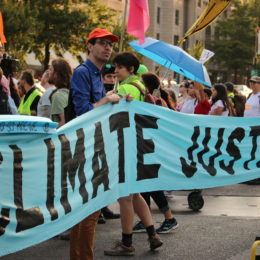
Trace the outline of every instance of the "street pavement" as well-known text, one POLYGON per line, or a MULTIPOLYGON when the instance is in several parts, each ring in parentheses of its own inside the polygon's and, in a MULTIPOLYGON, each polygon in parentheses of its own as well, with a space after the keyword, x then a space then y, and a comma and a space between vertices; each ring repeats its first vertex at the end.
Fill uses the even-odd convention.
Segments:
MULTIPOLYGON (((194 212, 188 208, 187 197, 190 191, 175 191, 167 192, 169 203, 179 224, 179 228, 172 233, 160 235, 165 244, 157 251, 151 253, 147 240, 147 235, 143 233, 134 234, 134 242, 136 249, 136 254, 129 259, 146 259, 157 260, 162 259, 185 260, 245 260, 250 259, 250 249, 254 241, 256 236, 260 236, 260 185, 238 184, 234 185, 204 190, 202 192, 205 203, 204 206, 199 212, 194 212)), ((42 243, 21 251, 0 258, 2 260, 69 260, 69 242, 54 238, 42 243)), ((104 256, 103 252, 104 248, 110 247, 114 241, 121 238, 120 220, 108 220, 106 224, 102 224, 98 225, 97 230, 95 248, 95 259, 99 260, 104 259, 108 260, 113 259, 120 260, 128 257, 112 257, 104 256)), ((157 228, 163 220, 163 216, 156 207, 155 204, 152 204, 152 212, 155 225, 157 228)), ((116 202, 109 207, 116 212, 119 211, 118 204, 116 202)), ((256 253, 260 255, 260 248, 256 253)))

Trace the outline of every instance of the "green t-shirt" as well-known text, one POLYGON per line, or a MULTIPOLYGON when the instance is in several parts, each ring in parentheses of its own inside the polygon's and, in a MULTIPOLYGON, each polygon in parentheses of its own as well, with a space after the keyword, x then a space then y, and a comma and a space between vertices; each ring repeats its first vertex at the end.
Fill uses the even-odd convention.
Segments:
POLYGON ((60 88, 62 89, 59 89, 52 95, 51 100, 51 117, 54 122, 60 122, 59 114, 60 114, 64 113, 64 109, 67 105, 68 104, 68 100, 69 90, 64 88, 60 88))
POLYGON ((120 83, 120 84, 117 90, 118 95, 123 96, 127 94, 131 94, 129 95, 132 96, 134 100, 143 101, 144 101, 144 97, 140 92, 136 86, 130 84, 128 83, 133 82, 139 85, 144 91, 145 93, 145 87, 140 81, 138 77, 139 76, 134 75, 129 77, 120 83))

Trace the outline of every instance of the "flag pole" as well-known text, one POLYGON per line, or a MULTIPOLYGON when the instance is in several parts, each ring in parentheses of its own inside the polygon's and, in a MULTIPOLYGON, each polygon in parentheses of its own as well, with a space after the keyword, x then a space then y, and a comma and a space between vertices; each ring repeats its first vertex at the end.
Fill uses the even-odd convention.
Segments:
POLYGON ((128 4, 128 0, 125 0, 125 4, 124 11, 123 19, 121 29, 120 43, 119 46, 119 52, 122 52, 124 38, 125 32, 126 22, 127 10, 128 4))
MULTIPOLYGON (((127 12, 128 0, 125 0, 125 5, 124 10, 123 19, 121 27, 121 32, 119 46, 119 53, 122 52, 124 37, 125 33, 126 21, 127 12)), ((116 80, 116 83, 115 83, 113 91, 116 92, 117 88, 118 88, 119 82, 120 81, 116 80)))

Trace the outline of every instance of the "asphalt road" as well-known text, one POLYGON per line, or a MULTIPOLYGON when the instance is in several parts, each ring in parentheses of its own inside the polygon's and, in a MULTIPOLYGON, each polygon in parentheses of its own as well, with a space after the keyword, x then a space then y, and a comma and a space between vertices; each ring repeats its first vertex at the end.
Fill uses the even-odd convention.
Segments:
MULTIPOLYGON (((144 233, 134 234, 134 241, 136 248, 136 254, 129 259, 155 259, 194 260, 246 260, 250 258, 250 249, 256 236, 260 236, 260 185, 254 185, 238 184, 230 186, 204 190, 203 195, 205 203, 203 208, 198 212, 194 212, 188 208, 187 197, 189 192, 185 191, 175 191, 168 193, 169 202, 176 218, 179 224, 179 228, 175 231, 169 234, 160 235, 165 243, 162 248, 154 252, 149 251, 147 240, 147 235, 144 233)), ((21 251, 0 258, 2 260, 33 260, 37 259, 42 260, 69 260, 69 243, 66 241, 62 241, 57 238, 54 238, 42 243, 21 251)), ((126 259, 126 257, 108 257, 103 255, 104 248, 110 247, 114 240, 120 239, 121 233, 120 224, 120 220, 108 220, 106 224, 102 225, 98 225, 97 229, 95 253, 95 259, 117 260, 126 259)), ((152 212, 156 227, 163 221, 163 217, 154 204, 152 204, 152 212)), ((109 207, 118 212, 118 205, 115 203, 109 207)), ((260 249, 257 253, 260 255, 260 249)))

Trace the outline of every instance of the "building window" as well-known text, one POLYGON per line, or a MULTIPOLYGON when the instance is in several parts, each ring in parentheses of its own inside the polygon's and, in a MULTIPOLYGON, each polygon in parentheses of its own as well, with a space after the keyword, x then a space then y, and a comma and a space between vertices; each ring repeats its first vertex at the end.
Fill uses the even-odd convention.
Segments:
POLYGON ((159 40, 160 40, 160 33, 156 33, 156 39, 159 40))
POLYGON ((207 47, 208 49, 211 39, 211 26, 208 26, 205 30, 205 47, 207 47))
POLYGON ((157 7, 157 24, 160 24, 160 7, 157 7))
POLYGON ((176 10, 175 13, 175 24, 178 25, 179 25, 179 10, 176 10))
POLYGON ((198 6, 201 7, 201 5, 202 1, 200 0, 198 0, 198 6))
POLYGON ((178 35, 174 35, 174 40, 173 38, 174 45, 177 45, 179 41, 179 36, 178 35))

